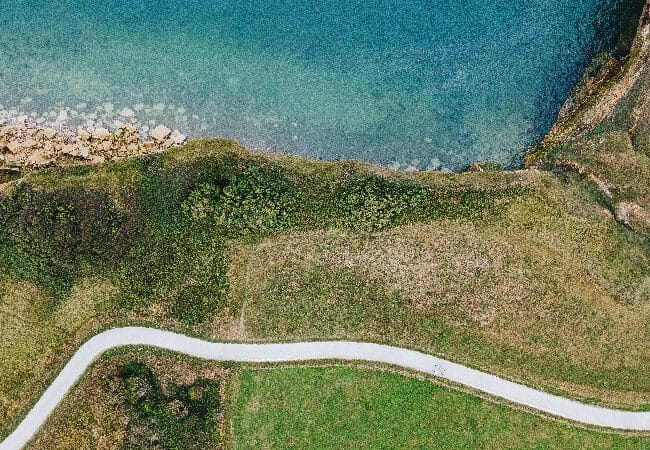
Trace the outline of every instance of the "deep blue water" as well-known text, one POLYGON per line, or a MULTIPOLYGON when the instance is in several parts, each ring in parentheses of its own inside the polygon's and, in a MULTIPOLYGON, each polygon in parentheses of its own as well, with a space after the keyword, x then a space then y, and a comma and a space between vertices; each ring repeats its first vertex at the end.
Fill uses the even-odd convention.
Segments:
POLYGON ((68 125, 112 125, 122 108, 128 107, 137 114, 133 120, 143 127, 162 122, 194 136, 223 136, 237 138, 251 147, 333 159, 353 158, 393 165, 458 169, 475 160, 490 160, 516 166, 523 152, 545 134, 592 53, 603 44, 611 23, 625 0, 204 0, 108 0, 101 2, 74 0, 0 0, 0 104, 14 115, 31 114, 34 119, 54 120, 67 108, 68 125))

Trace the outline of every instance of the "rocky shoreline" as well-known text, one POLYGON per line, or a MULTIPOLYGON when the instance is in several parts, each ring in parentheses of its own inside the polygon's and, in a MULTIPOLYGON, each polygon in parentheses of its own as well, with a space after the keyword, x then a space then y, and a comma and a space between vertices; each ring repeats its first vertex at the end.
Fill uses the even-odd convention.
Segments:
MULTIPOLYGON (((0 172, 17 171, 62 165, 93 164, 151 153, 158 153, 184 144, 188 138, 182 133, 160 124, 154 128, 155 120, 142 124, 135 117, 139 112, 152 113, 175 109, 186 124, 191 119, 184 108, 175 108, 170 105, 158 104, 152 106, 141 104, 117 110, 112 103, 104 103, 88 114, 80 113, 89 105, 83 104, 77 105, 74 109, 62 107, 39 115, 34 112, 27 114, 18 107, 6 110, 0 104, 0 172), (67 124, 74 119, 84 119, 83 124, 75 130, 67 124), (108 129, 108 123, 112 124, 113 128, 108 129)), ((634 83, 650 58, 650 0, 647 0, 639 22, 635 38, 625 62, 609 60, 596 75, 587 75, 566 102, 553 128, 540 143, 526 153, 524 167, 540 167, 548 149, 576 138, 591 129, 609 113, 634 83)), ((402 170, 399 166, 390 168, 407 171, 418 170, 411 165, 402 170)), ((32 99, 28 98, 21 101, 22 107, 31 104, 32 99)), ((474 170, 479 162, 469 166, 470 171, 474 170)), ((439 165, 426 170, 440 170, 439 165)))
POLYGON ((75 131, 61 125, 54 127, 44 127, 30 121, 25 116, 6 123, 0 122, 0 169, 33 169, 61 165, 84 164, 93 164, 145 154, 156 153, 185 144, 187 137, 177 130, 172 130, 162 124, 143 134, 132 124, 124 124, 111 131, 103 127, 94 127, 80 128, 75 131))

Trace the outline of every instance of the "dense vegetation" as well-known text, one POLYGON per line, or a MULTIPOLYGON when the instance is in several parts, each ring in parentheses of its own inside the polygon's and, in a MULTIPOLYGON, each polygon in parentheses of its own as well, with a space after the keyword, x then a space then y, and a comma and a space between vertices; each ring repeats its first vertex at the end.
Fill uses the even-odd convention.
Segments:
MULTIPOLYGON (((234 238, 259 239, 272 233, 290 229, 341 228, 362 231, 378 231, 411 222, 449 217, 477 216, 503 195, 516 195, 518 188, 512 188, 490 193, 472 189, 434 189, 417 182, 398 178, 384 178, 350 164, 347 175, 330 184, 316 174, 306 174, 262 160, 226 151, 218 156, 199 156, 181 160, 165 155, 142 158, 113 167, 112 171, 127 173, 136 182, 111 189, 94 186, 86 169, 60 169, 40 174, 39 178, 54 181, 55 185, 44 188, 29 180, 16 183, 0 199, 0 266, 19 279, 34 283, 56 299, 66 295, 78 280, 91 274, 109 275, 121 288, 118 304, 129 307, 172 295, 175 299, 171 314, 189 325, 205 322, 220 305, 228 287, 223 245, 234 238)), ((227 151, 228 144, 203 142, 186 151, 190 154, 221 147, 227 151)), ((115 176, 102 169, 96 169, 98 177, 115 176)))
POLYGON ((146 364, 139 361, 132 360, 125 363, 119 370, 119 377, 123 380, 125 401, 127 405, 126 413, 129 421, 126 426, 124 448, 153 448, 203 449, 215 446, 218 441, 218 416, 220 409, 220 390, 218 381, 200 379, 189 385, 182 385, 171 383, 164 390, 157 376, 146 364))

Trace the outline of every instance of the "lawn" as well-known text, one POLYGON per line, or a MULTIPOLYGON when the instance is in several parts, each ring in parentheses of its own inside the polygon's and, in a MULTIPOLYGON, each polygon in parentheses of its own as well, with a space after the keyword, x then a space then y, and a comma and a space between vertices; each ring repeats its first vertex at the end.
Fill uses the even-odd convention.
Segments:
POLYGON ((625 449, 650 449, 650 439, 646 437, 623 436, 587 430, 541 417, 430 383, 387 372, 345 367, 324 368, 291 368, 275 370, 244 370, 237 377, 237 394, 228 413, 233 433, 233 448, 282 448, 289 449, 362 448, 520 449, 625 449))

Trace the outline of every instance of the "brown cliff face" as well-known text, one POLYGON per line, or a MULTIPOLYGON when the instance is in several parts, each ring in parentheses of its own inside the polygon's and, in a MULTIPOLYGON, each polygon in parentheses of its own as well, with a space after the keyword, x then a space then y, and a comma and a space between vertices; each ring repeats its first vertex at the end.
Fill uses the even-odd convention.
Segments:
POLYGON ((633 42, 627 55, 621 58, 610 56, 594 74, 587 74, 583 80, 575 89, 572 95, 565 103, 554 126, 540 144, 528 152, 525 161, 526 167, 542 166, 548 153, 551 153, 554 148, 583 136, 594 128, 614 112, 621 101, 630 91, 646 70, 650 56, 650 0, 647 0, 641 15, 633 42))
POLYGON ((618 222, 642 234, 650 236, 650 0, 644 9, 630 53, 621 64, 611 59, 596 76, 586 78, 565 106, 555 126, 541 144, 526 156, 526 166, 544 168, 569 176, 573 174, 583 178, 598 192, 599 199, 610 211, 618 222))

